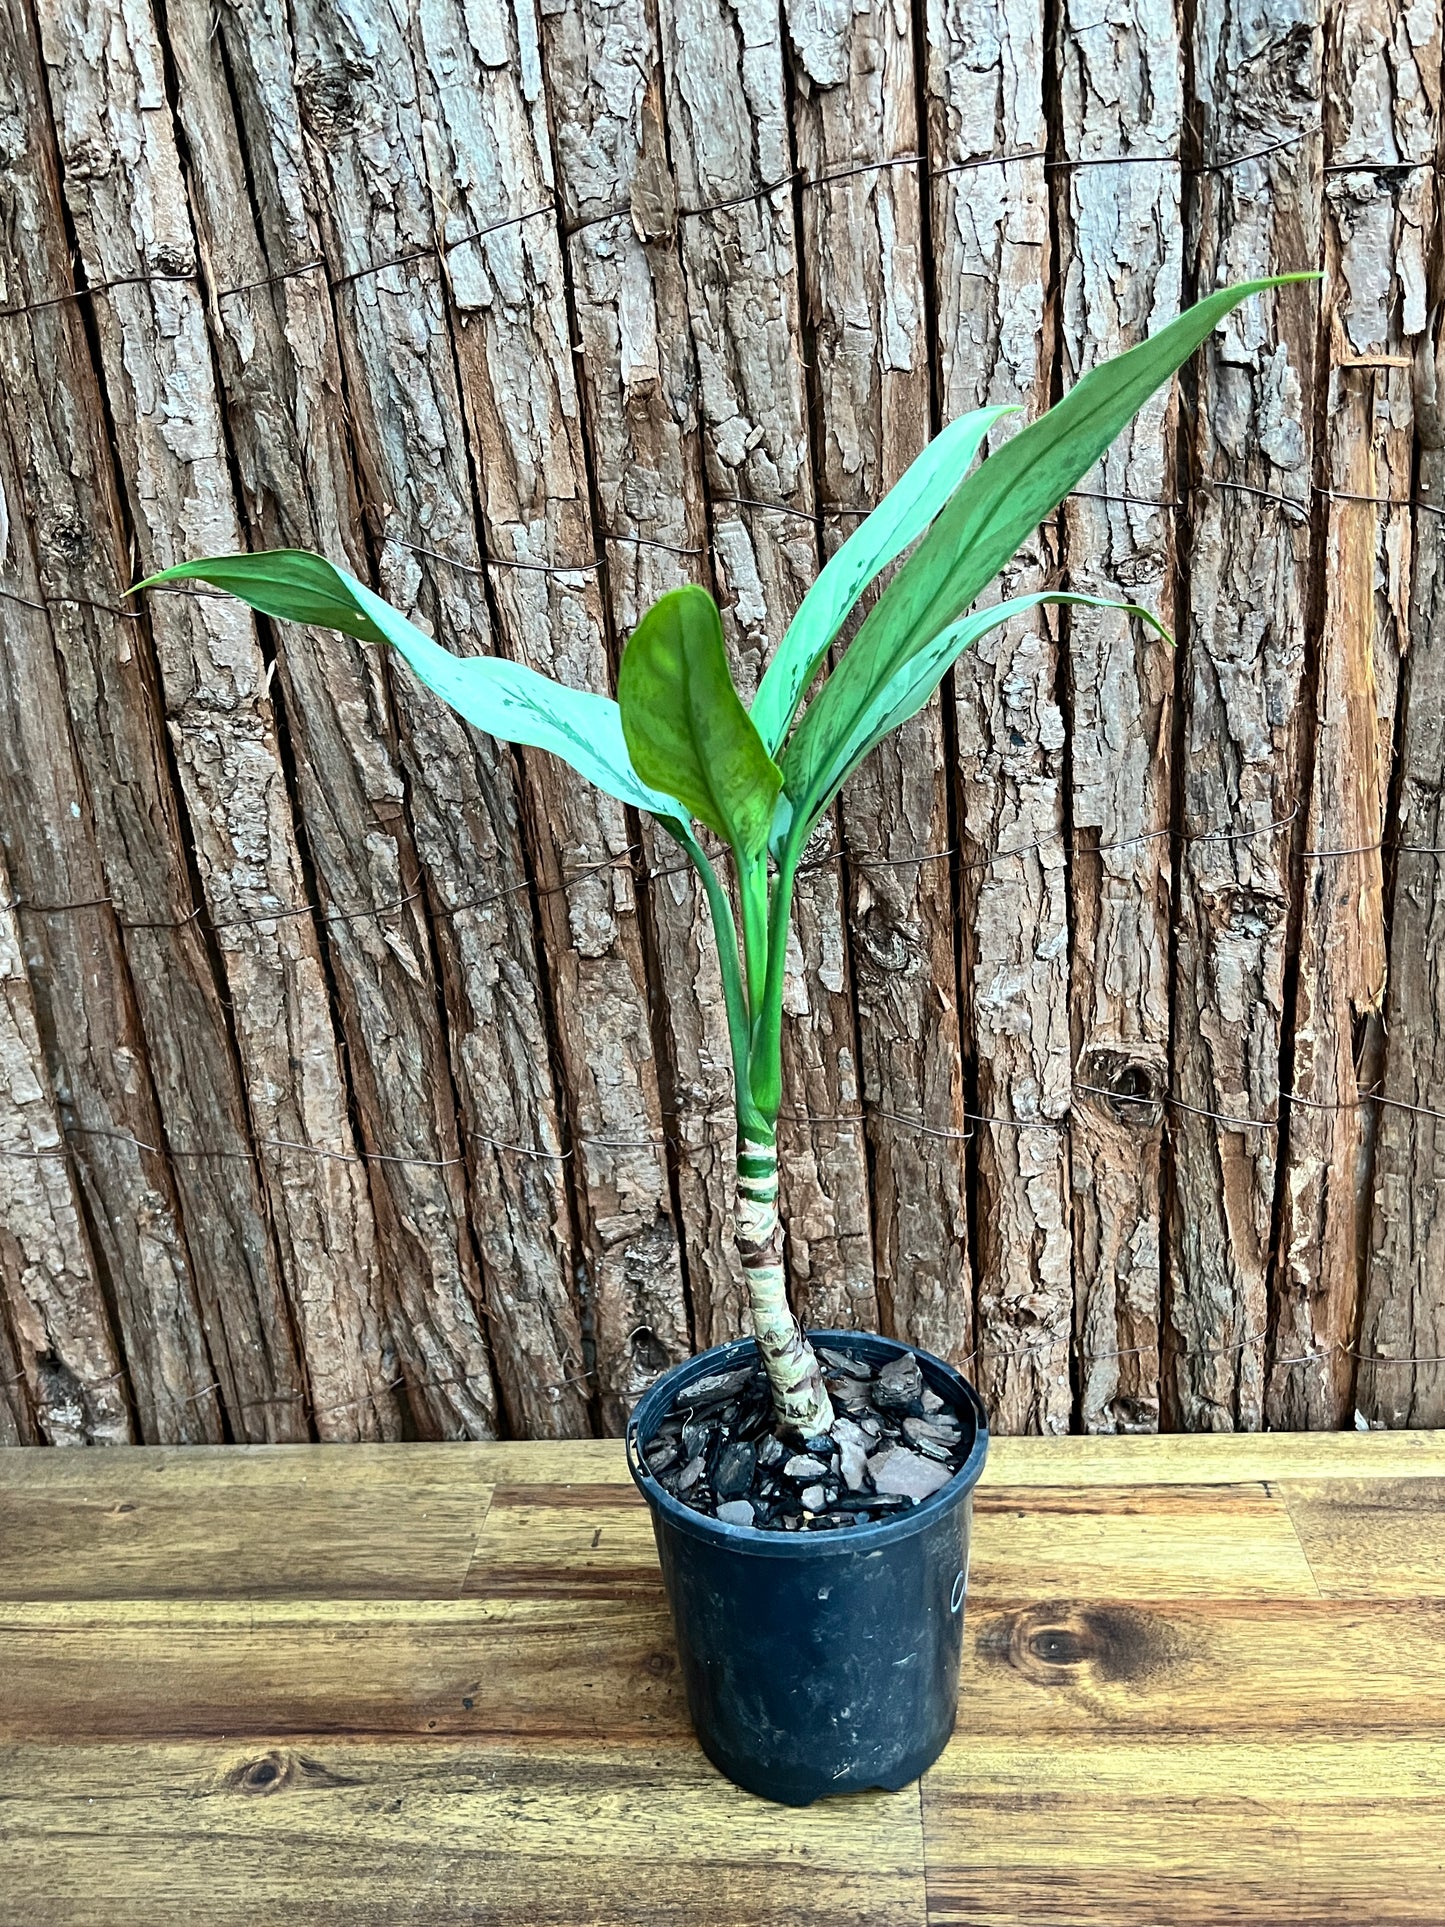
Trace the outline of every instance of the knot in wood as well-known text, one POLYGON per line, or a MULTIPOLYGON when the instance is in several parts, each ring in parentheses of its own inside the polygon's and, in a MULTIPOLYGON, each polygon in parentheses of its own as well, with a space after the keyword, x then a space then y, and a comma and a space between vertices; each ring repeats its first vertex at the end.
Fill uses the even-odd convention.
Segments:
POLYGON ((1140 1055, 1105 1047, 1084 1051, 1080 1060, 1078 1082, 1088 1088, 1089 1101, 1106 1111, 1113 1120, 1133 1132, 1150 1132, 1159 1129, 1163 1118, 1163 1101, 1167 1083, 1167 1065, 1140 1055))

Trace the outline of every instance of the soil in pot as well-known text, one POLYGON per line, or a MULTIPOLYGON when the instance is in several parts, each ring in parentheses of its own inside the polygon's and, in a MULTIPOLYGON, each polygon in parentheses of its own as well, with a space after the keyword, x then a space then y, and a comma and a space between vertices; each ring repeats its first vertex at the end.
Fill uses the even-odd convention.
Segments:
POLYGON ((819 1352, 836 1417, 830 1432, 799 1443, 775 1431, 767 1381, 760 1363, 708 1375, 685 1386, 644 1452, 649 1471, 670 1495, 693 1510, 731 1525, 778 1532, 837 1532, 907 1512, 947 1484, 967 1458, 974 1436, 927 1384, 912 1353, 878 1364, 831 1344, 819 1352))

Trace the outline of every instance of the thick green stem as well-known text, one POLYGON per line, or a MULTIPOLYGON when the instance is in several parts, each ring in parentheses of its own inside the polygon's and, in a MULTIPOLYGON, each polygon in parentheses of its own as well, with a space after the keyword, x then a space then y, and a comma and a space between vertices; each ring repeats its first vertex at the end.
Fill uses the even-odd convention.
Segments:
POLYGON ((835 1416, 816 1355, 803 1334, 787 1300, 783 1256, 783 1235, 778 1209, 778 1176, 776 1143, 752 1137, 744 1129, 739 1142, 736 1223, 736 1243, 748 1288, 753 1326, 772 1391, 776 1414, 783 1427, 802 1441, 829 1432, 835 1416))
POLYGON ((787 1302, 783 1237, 779 1210, 775 1129, 781 1090, 781 1017, 786 941, 797 852, 786 853, 768 904, 765 859, 748 872, 740 865, 748 982, 745 995, 734 916, 729 898, 701 847, 690 839, 683 843, 702 880, 711 910, 724 988, 734 1070, 739 1135, 736 1242, 748 1290, 753 1327, 771 1387, 775 1412, 781 1426, 801 1441, 829 1431, 835 1418, 818 1362, 787 1302), (763 1108, 754 1094, 760 1088, 767 1103, 763 1108))
POLYGON ((749 1071, 751 1038, 748 1011, 739 963, 739 951, 736 927, 730 900, 703 849, 691 838, 682 844, 702 879, 712 918, 725 1000, 740 1131, 758 1133, 765 1128, 751 1101, 749 1071))
POLYGON ((752 1005, 752 1032, 750 1058, 750 1092, 753 1103, 770 1126, 775 1123, 781 1101, 781 1026, 787 941, 799 851, 785 845, 773 883, 768 919, 766 976, 760 999, 752 1005))
POLYGON ((755 1019, 765 997, 770 941, 768 906, 767 860, 765 851, 746 856, 735 851, 743 929, 743 945, 749 1007, 755 1019))

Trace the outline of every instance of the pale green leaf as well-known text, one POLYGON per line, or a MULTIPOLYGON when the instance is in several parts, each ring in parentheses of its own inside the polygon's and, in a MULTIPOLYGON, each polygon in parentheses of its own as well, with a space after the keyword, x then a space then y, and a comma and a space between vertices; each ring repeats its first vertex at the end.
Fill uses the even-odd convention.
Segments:
POLYGON ((991 428, 1013 408, 995 407, 972 411, 947 426, 927 446, 892 489, 828 561, 809 590, 761 680, 749 712, 768 752, 775 754, 806 691, 842 625, 870 582, 925 531, 964 477, 991 428))
POLYGON ((901 666, 867 706, 817 777, 815 790, 797 804, 800 820, 798 839, 801 843, 857 766, 881 740, 922 709, 953 662, 973 643, 1014 617, 1044 604, 1082 606, 1111 610, 1142 620, 1168 641, 1168 632, 1153 614, 1141 606, 1078 593, 1043 591, 1014 598, 973 612, 948 626, 924 649, 901 666))
POLYGON ((1149 397, 1237 305, 1253 293, 1316 276, 1289 275, 1229 287, 1204 299, 1148 340, 1090 371, 1062 401, 988 457, 960 486, 883 592, 848 650, 796 727, 783 760, 787 792, 810 815, 826 771, 893 676, 958 618, 1014 554, 1022 541, 1066 496, 1149 397))
POLYGON ((469 722, 499 739, 550 751, 619 802, 657 815, 680 840, 691 840, 687 813, 675 797, 655 791, 640 779, 628 756, 616 703, 603 695, 572 689, 521 665, 496 656, 459 657, 446 650, 343 569, 307 551, 279 550, 188 562, 151 577, 137 588, 180 579, 200 579, 227 590, 268 616, 338 629, 366 641, 390 644, 404 657, 416 676, 469 722))

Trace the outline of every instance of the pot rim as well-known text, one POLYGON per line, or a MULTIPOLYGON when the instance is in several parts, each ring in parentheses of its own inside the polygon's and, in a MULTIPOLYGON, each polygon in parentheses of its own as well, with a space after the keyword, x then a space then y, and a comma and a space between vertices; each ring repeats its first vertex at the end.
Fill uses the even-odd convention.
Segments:
POLYGON ((831 1558, 861 1550, 871 1554, 924 1530, 969 1495, 983 1471, 989 1442, 986 1414, 979 1394, 957 1369, 924 1349, 868 1332, 826 1329, 808 1331, 809 1342, 845 1349, 862 1341, 892 1357, 912 1354, 935 1391, 952 1393, 950 1402, 968 1407, 975 1421, 975 1437, 967 1459, 945 1486, 903 1514, 846 1530, 789 1533, 732 1524, 699 1513, 666 1491, 646 1466, 642 1456, 644 1430, 648 1440, 667 1413, 677 1392, 693 1379, 733 1367, 757 1354, 756 1338, 748 1334, 673 1365, 650 1386, 629 1418, 625 1436, 629 1472, 652 1510, 685 1534, 752 1557, 831 1558))

